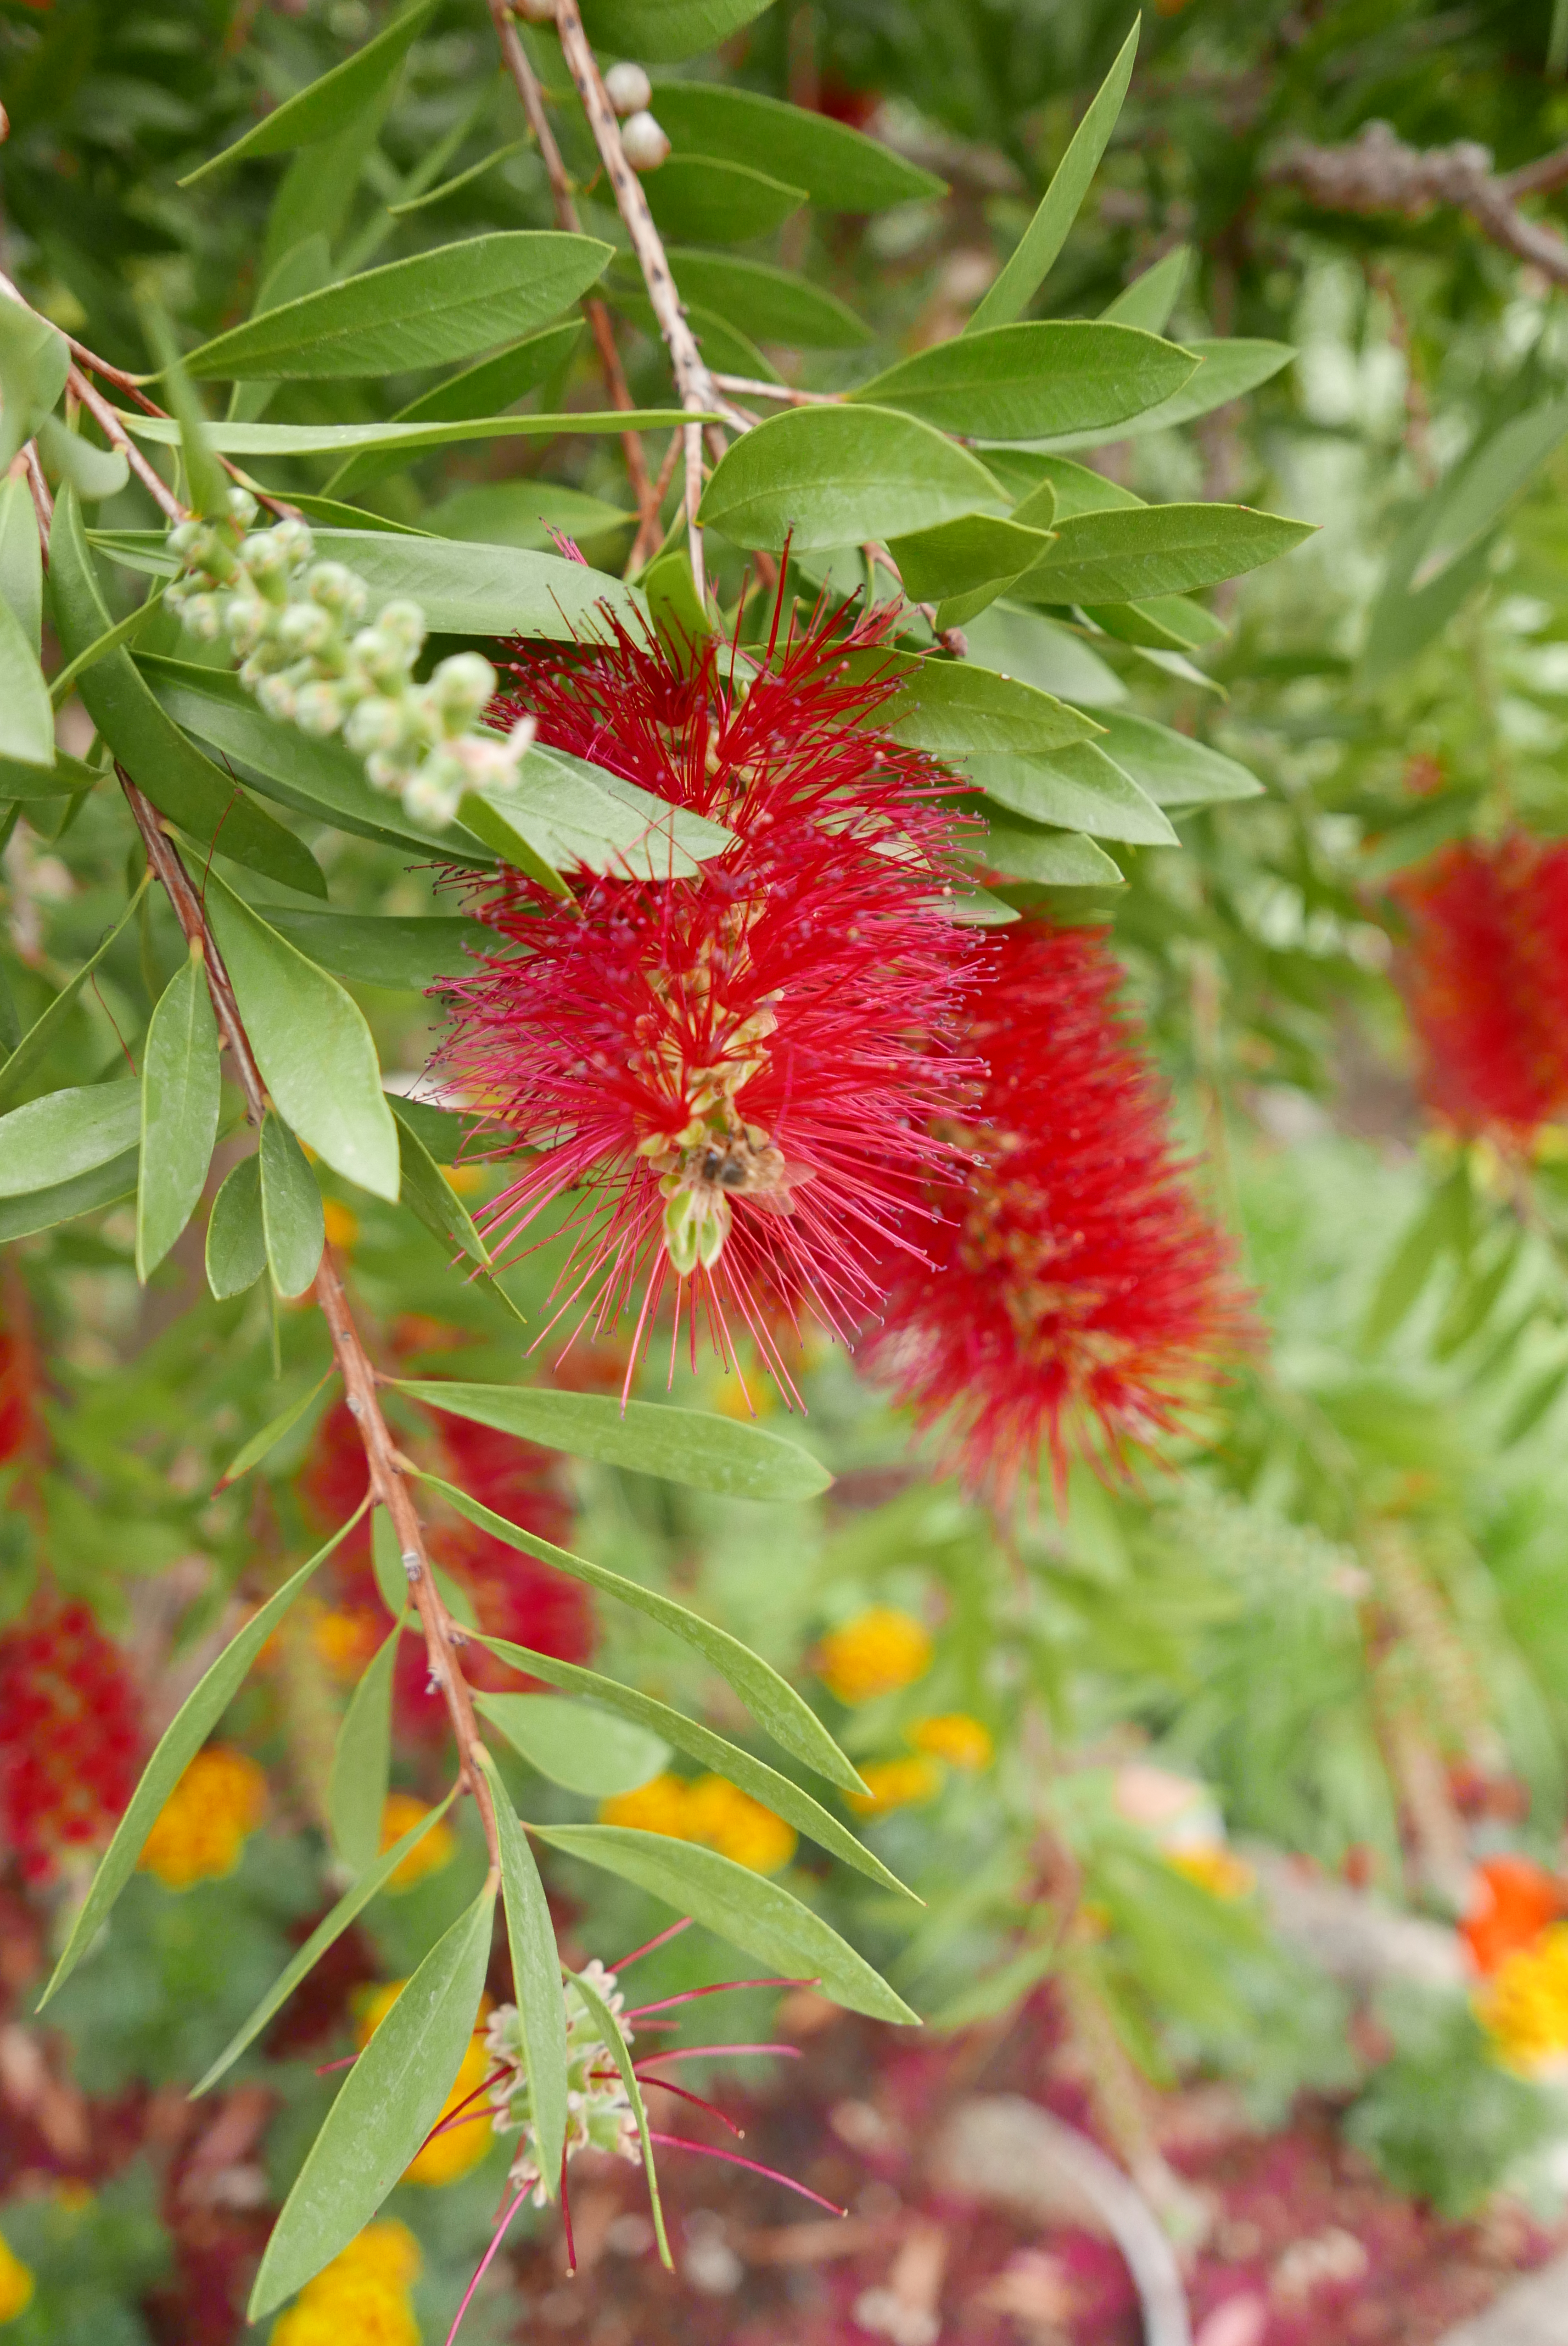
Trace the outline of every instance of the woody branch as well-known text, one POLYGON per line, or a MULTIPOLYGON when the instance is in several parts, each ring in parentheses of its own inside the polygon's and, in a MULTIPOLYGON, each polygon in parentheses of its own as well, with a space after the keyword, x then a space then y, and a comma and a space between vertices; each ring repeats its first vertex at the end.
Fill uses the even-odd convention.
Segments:
POLYGON ((1277 185, 1294 187, 1319 209, 1367 215, 1390 211, 1415 219, 1441 205, 1468 214, 1491 241, 1535 267, 1557 285, 1568 285, 1568 241, 1552 227, 1529 218, 1518 208, 1522 198, 1546 193, 1568 183, 1568 147, 1555 151, 1511 174, 1497 175, 1490 149, 1470 141, 1422 151, 1406 145, 1386 122, 1369 122, 1356 140, 1333 148, 1296 140, 1282 148, 1266 167, 1265 177, 1277 185))

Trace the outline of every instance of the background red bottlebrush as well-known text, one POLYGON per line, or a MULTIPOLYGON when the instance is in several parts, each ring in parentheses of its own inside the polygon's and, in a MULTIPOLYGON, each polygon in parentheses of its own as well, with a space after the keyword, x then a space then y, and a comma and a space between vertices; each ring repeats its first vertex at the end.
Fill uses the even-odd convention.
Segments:
POLYGON ((0 1634, 0 1839, 16 1852, 25 1880, 46 1881, 65 1851, 105 1840, 135 1788, 142 1741, 137 1694, 118 1648, 97 1628, 86 1605, 38 1600, 25 1621, 0 1634))
POLYGON ((449 988, 460 1007, 445 1065, 535 1156, 490 1209, 490 1234, 511 1237, 572 1189, 575 1243, 554 1316, 606 1328, 628 1303, 637 1311, 636 1354, 661 1297, 675 1290, 672 1364, 686 1305, 694 1353, 699 1314, 727 1359, 742 1323, 788 1388, 776 1327, 806 1311, 846 1336, 881 1299, 877 1264, 900 1250, 903 1208, 950 1155, 936 1128, 958 1107, 965 1071, 952 1056, 953 1015, 976 948, 942 909, 962 819, 944 802, 956 782, 924 754, 900 748, 870 722, 891 688, 844 679, 845 649, 881 639, 880 619, 835 640, 823 615, 752 677, 708 641, 683 667, 654 638, 639 645, 623 631, 604 649, 537 643, 514 647, 515 716, 532 711, 543 741, 593 760, 674 805, 725 824, 734 842, 689 878, 665 883, 610 875, 565 905, 515 870, 483 883, 473 908, 507 945, 449 988))
POLYGON ((932 1190, 944 1218, 927 1237, 932 1264, 901 1270, 867 1359, 927 1424, 946 1416, 966 1479, 1004 1502, 1048 1449, 1059 1487, 1071 1452, 1121 1464, 1128 1447, 1178 1424, 1186 1395, 1250 1336, 1250 1311, 1232 1275, 1230 1241, 1204 1216, 1169 1141, 1163 1093, 1115 999, 1123 975, 1101 933, 1027 923, 1005 930, 989 944, 986 971, 971 996, 966 1044, 988 1066, 971 1116, 948 1133, 973 1159, 964 1183, 932 1190))
POLYGON ((1431 1108, 1464 1134, 1486 1131, 1518 1143, 1568 1107, 1568 846, 1511 831, 1494 842, 1460 841, 1394 882, 1391 892, 1410 921, 1410 935, 1400 959, 1400 976, 1419 1043, 1421 1086, 1431 1108))

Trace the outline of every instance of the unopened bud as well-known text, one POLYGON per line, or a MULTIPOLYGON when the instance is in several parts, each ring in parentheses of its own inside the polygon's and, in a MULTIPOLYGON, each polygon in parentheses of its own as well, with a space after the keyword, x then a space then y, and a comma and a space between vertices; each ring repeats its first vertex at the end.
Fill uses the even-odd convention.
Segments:
POLYGON ((317 564, 311 568, 304 583, 305 592, 312 601, 349 624, 355 623, 362 616, 366 604, 364 588, 353 573, 341 563, 329 561, 317 564))
POLYGON ((302 686, 296 696, 294 721, 300 730, 314 737, 322 738, 336 732, 342 722, 343 710, 337 692, 331 683, 317 680, 302 686))
POLYGON ((496 691, 497 677, 491 664, 479 654, 470 652, 455 655, 439 663, 431 678, 429 691, 448 733, 462 732, 480 716, 496 691))
POLYGON ((400 703, 389 698, 374 696, 360 701, 349 715, 344 730, 348 746, 359 755, 392 750, 402 741, 405 717, 400 703))
POLYGON ((642 66, 633 62, 623 60, 612 66, 605 75, 605 89, 616 114, 623 117, 635 115, 651 105, 652 87, 648 76, 642 66))
POLYGON ((315 602, 302 601, 290 603, 279 616, 276 625, 277 639, 292 654, 311 654, 320 650, 332 631, 332 619, 329 613, 315 602))
POLYGON ((622 126, 622 145, 628 161, 638 173, 657 169, 671 152, 670 140, 652 113, 645 109, 634 113, 622 126))

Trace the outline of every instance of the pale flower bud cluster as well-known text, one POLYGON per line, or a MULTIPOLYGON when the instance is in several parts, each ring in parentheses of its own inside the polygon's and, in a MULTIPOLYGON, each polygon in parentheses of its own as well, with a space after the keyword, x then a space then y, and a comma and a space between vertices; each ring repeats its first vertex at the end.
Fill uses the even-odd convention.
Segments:
MULTIPOLYGON (((640 2165, 641 2150, 637 2123, 612 2050, 606 2043, 584 1997, 570 1979, 564 1983, 566 2026, 567 2076, 566 2156, 591 2147, 640 2165)), ((517 2134, 522 2139, 508 2178, 517 2190, 531 2188, 535 2206, 544 2206, 548 2195, 538 2158, 532 2096, 517 2007, 506 2004, 494 2010, 485 2027, 490 2066, 501 2072, 489 2091, 494 2129, 498 2135, 517 2134)), ((596 1958, 585 1967, 585 1977, 619 2023, 628 2046, 634 2033, 622 2018, 624 1996, 616 1988, 615 1976, 596 1958)), ((559 2179, 554 2173, 548 2179, 553 2190, 559 2179)))
POLYGON ((257 531, 257 503, 247 492, 230 490, 227 515, 179 524, 168 541, 182 567, 165 595, 167 603, 199 639, 225 645, 239 660, 239 677, 271 716, 317 738, 341 734, 376 788, 398 796, 411 818, 433 827, 451 821, 465 791, 511 788, 534 734, 533 719, 524 718, 504 738, 479 729, 479 720, 497 688, 496 672, 483 657, 468 651, 443 660, 423 684, 412 675, 427 634, 423 611, 410 599, 389 601, 368 626, 369 589, 353 571, 339 562, 316 560, 312 535, 302 521, 288 519, 257 531))

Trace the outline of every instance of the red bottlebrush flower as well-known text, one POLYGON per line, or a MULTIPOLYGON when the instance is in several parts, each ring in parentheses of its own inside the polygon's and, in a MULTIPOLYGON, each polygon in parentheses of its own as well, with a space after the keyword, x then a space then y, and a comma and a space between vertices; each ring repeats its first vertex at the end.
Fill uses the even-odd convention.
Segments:
POLYGON ((1100 933, 1023 923, 992 939, 986 974, 971 999, 969 1046, 990 1063, 972 1113, 955 1136, 973 1158, 964 1183, 932 1191, 944 1216, 930 1239, 931 1268, 903 1270, 868 1357, 927 1424, 947 1414, 965 1479, 1005 1502, 1048 1447, 1059 1492, 1070 1448, 1105 1464, 1125 1465, 1127 1446, 1179 1424, 1185 1394, 1251 1332, 1247 1308, 1231 1276, 1229 1242, 1204 1216, 1170 1148, 1160 1089, 1115 1001, 1122 974, 1100 933))
MULTIPOLYGON (((952 1054, 954 1011, 976 947, 943 912, 952 855, 963 823, 944 801, 953 776, 876 730, 870 720, 892 687, 847 679, 830 619, 818 622, 755 675, 709 642, 683 668, 660 645, 620 633, 606 647, 520 644, 511 666, 521 697, 505 713, 533 712, 542 741, 591 760, 673 806, 724 823, 733 843, 686 876, 641 880, 626 871, 587 882, 569 904, 514 870, 479 886, 473 907, 505 945, 449 987, 460 1008, 444 1062, 471 1095, 511 1130, 529 1160, 489 1215, 491 1234, 509 1239, 575 1191, 567 1225, 574 1241, 555 1320, 575 1311, 599 1333, 634 1307, 636 1331, 626 1376, 661 1297, 674 1292, 672 1362, 684 1312, 705 1317, 721 1357, 731 1357, 731 1315, 738 1315, 787 1388, 776 1332, 806 1311, 846 1338, 881 1299, 879 1263, 909 1244, 897 1234, 908 1204, 951 1153, 932 1127, 959 1106, 967 1072, 952 1054)), ((877 641, 881 624, 850 640, 877 641)))
POLYGON ((28 1620, 0 1634, 0 1836, 16 1851, 26 1880, 46 1880, 65 1850, 96 1841, 107 1835, 128 1801, 135 1786, 141 1740, 139 1706, 119 1648, 101 1634, 84 1604, 36 1603, 28 1620))
POLYGON ((1432 1110, 1464 1134, 1487 1131, 1520 1146, 1544 1122, 1568 1110, 1568 842, 1544 842, 1515 831, 1493 843, 1458 842, 1395 882, 1390 891, 1408 916, 1411 933, 1400 958, 1401 983, 1418 1037, 1422 1092, 1432 1110))
POLYGON ((1532 1943, 1547 1926, 1560 1919, 1568 1907, 1568 1889, 1556 1876, 1529 1860, 1502 1854, 1484 1861, 1477 1867, 1472 1903, 1459 1929, 1476 1971, 1484 1977, 1495 1973, 1507 1957, 1532 1943))

